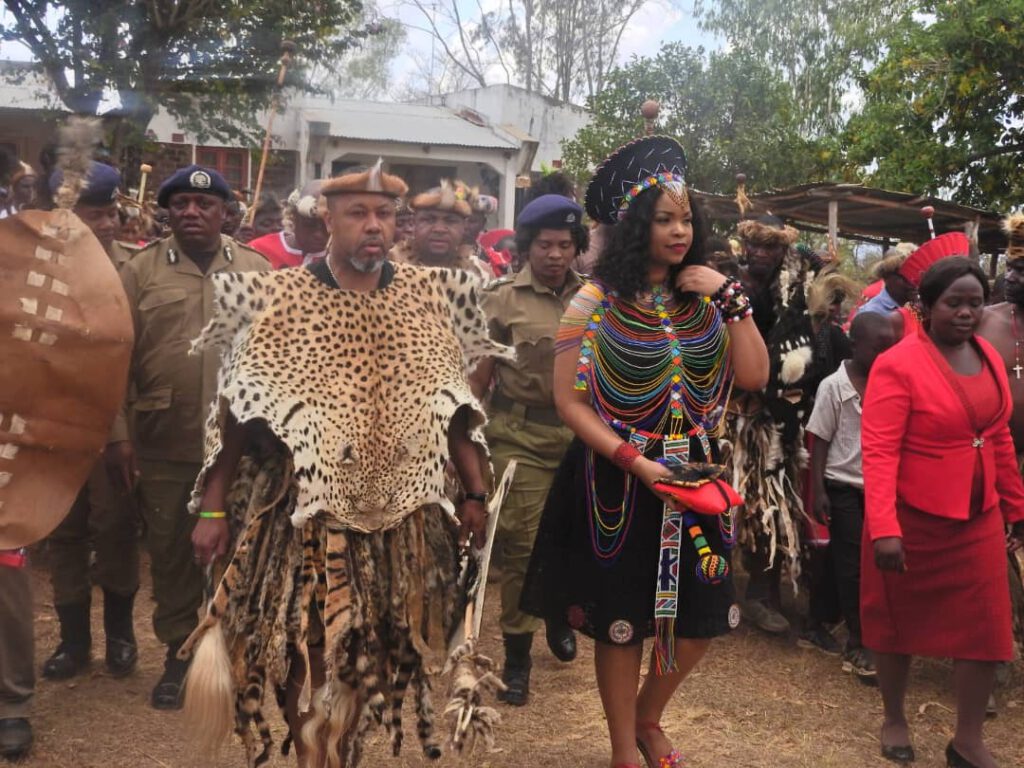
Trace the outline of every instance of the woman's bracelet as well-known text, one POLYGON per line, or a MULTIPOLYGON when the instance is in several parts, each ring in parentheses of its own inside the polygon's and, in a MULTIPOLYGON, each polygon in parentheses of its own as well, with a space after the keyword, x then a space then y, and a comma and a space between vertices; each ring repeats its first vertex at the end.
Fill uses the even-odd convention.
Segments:
POLYGON ((739 281, 733 278, 728 278, 724 284, 710 297, 710 301, 714 304, 723 318, 728 323, 738 322, 752 315, 753 311, 750 300, 739 281))
POLYGON ((618 447, 612 457, 612 463, 624 472, 629 472, 634 462, 641 457, 640 451, 634 446, 626 442, 622 442, 618 447))
POLYGON ((200 510, 197 516, 202 519, 224 519, 227 517, 227 513, 222 510, 200 510))

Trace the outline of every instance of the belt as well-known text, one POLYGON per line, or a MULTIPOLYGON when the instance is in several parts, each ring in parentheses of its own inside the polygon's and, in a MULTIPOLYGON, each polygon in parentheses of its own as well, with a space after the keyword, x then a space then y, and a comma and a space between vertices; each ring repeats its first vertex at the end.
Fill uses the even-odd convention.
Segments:
POLYGON ((517 417, 525 421, 547 426, 562 427, 563 423, 557 412, 556 408, 552 406, 529 406, 518 402, 495 390, 491 397, 490 404, 494 410, 505 412, 517 417))

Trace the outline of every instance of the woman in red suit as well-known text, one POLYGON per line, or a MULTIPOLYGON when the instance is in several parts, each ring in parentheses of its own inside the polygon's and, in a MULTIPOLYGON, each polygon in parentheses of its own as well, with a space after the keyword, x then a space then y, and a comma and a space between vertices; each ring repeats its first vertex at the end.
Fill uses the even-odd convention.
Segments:
POLYGON ((911 655, 954 658, 954 683, 958 707, 956 732, 946 751, 947 765, 956 768, 998 768, 982 739, 986 703, 993 686, 995 663, 1013 658, 1005 524, 1013 525, 1010 547, 1019 547, 1024 539, 1024 491, 1008 426, 1012 403, 1004 366, 996 350, 975 334, 989 291, 982 269, 965 258, 955 257, 939 261, 926 272, 919 285, 926 326, 879 357, 870 375, 863 410, 862 435, 866 514, 862 561, 861 610, 865 645, 874 651, 885 713, 881 736, 882 755, 900 763, 914 760, 904 706, 911 655))

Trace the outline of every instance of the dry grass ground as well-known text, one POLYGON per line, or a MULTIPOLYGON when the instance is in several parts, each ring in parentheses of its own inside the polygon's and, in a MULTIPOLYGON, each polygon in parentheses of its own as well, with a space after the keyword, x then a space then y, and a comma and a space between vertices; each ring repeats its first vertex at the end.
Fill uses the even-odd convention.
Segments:
MULTIPOLYGON (((877 732, 881 710, 878 692, 841 673, 838 660, 796 647, 789 638, 769 638, 745 626, 715 644, 711 653, 679 692, 662 723, 695 768, 854 768, 891 765, 878 756, 877 732)), ((39 682, 35 702, 36 745, 24 768, 192 768, 196 766, 243 766, 240 752, 233 743, 214 764, 192 755, 177 713, 158 713, 148 706, 149 691, 160 673, 163 655, 149 628, 150 603, 147 582, 139 596, 136 627, 140 642, 141 663, 137 672, 126 680, 112 680, 98 659, 89 674, 67 683, 39 682)), ((603 719, 593 679, 591 645, 583 641, 579 659, 572 665, 561 665, 543 648, 536 651, 533 700, 525 709, 500 708, 504 718, 498 737, 500 751, 458 759, 446 757, 441 764, 493 768, 608 768, 603 719)), ((943 750, 951 735, 954 719, 948 662, 917 661, 909 701, 918 763, 923 768, 944 765, 943 750)), ((1018 664, 1014 680, 999 692, 1001 714, 987 726, 988 739, 1003 767, 1024 766, 1024 675, 1018 664)), ((37 666, 57 645, 57 624, 44 571, 34 570, 38 610, 36 620, 37 666)), ((381 737, 372 740, 364 766, 427 766, 410 731, 402 758, 392 758, 381 737)), ((500 659, 500 636, 493 616, 497 595, 495 591, 485 631, 484 650, 500 659)), ((268 704, 278 744, 284 731, 273 704, 268 704)), ((294 760, 276 755, 269 764, 273 768, 294 765, 294 760)), ((98 606, 94 613, 94 627, 102 627, 98 606)), ((94 643, 102 653, 101 629, 94 643)), ((407 731, 414 719, 406 716, 407 731)))

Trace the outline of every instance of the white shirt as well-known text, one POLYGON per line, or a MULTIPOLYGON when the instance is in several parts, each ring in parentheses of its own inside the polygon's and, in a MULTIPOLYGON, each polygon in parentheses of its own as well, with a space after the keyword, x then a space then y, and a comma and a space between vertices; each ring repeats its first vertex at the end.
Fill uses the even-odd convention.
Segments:
POLYGON ((824 475, 825 479, 863 489, 862 455, 861 448, 861 421, 862 411, 861 398, 851 381, 845 368, 851 361, 844 361, 834 373, 822 380, 819 386, 813 410, 806 429, 820 439, 830 442, 824 475))

